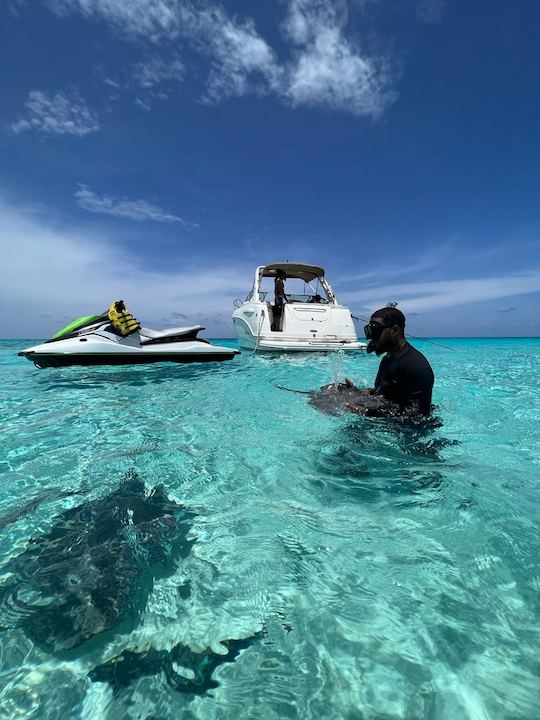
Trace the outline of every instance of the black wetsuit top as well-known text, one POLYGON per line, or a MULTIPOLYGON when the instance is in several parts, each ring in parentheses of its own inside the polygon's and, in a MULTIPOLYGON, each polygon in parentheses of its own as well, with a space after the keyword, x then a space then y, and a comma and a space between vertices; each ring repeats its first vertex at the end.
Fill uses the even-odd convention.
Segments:
POLYGON ((404 347, 394 356, 385 356, 381 361, 375 382, 375 391, 387 400, 400 406, 401 410, 410 409, 424 415, 429 415, 431 411, 431 403, 434 380, 434 373, 426 357, 407 342, 404 347))

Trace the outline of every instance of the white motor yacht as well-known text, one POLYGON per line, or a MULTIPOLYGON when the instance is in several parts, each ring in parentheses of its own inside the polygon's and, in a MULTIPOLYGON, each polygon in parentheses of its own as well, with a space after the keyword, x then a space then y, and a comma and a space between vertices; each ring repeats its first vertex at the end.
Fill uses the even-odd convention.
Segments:
POLYGON ((364 350, 368 345, 358 341, 353 319, 348 308, 338 303, 331 287, 327 281, 323 267, 298 263, 278 262, 256 267, 252 289, 244 302, 240 300, 235 301, 235 309, 232 316, 236 335, 241 347, 259 351, 284 352, 346 350, 364 350), (268 301, 269 292, 273 299, 273 283, 280 270, 286 274, 285 299, 281 313, 277 313, 275 304, 268 301), (300 292, 290 292, 291 285, 297 285, 300 292), (264 285, 270 286, 266 291, 264 285))

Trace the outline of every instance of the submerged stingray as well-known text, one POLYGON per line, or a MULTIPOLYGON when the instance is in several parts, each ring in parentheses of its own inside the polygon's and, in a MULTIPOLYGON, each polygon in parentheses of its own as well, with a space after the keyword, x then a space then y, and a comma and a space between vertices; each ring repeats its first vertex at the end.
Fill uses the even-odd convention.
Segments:
POLYGON ((2 568, 4 576, 10 574, 0 586, 0 621, 3 626, 20 626, 31 639, 52 651, 68 650, 79 646, 99 633, 112 629, 124 621, 135 621, 144 608, 154 580, 174 573, 176 558, 187 556, 193 541, 187 538, 192 514, 184 507, 169 499, 163 487, 159 485, 146 495, 144 483, 134 471, 129 471, 118 489, 106 496, 63 512, 46 535, 30 540, 25 551, 2 568))
POLYGON ((238 640, 227 640, 221 643, 228 651, 224 654, 217 654, 208 649, 201 652, 195 652, 180 643, 174 646, 171 651, 151 649, 144 652, 134 652, 127 650, 120 655, 94 668, 88 675, 93 682, 108 682, 116 694, 136 680, 144 676, 163 674, 168 684, 178 692, 191 695, 202 695, 211 689, 218 687, 219 683, 213 677, 214 670, 223 664, 234 662, 241 651, 254 643, 264 633, 260 632, 247 638, 238 640), (187 669, 193 673, 193 678, 186 678, 178 672, 178 667, 187 669))
POLYGON ((346 378, 345 383, 334 383, 322 386, 319 390, 304 391, 291 389, 281 386, 275 386, 280 389, 309 396, 309 404, 324 413, 330 415, 338 415, 344 412, 350 412, 348 405, 363 407, 370 414, 389 414, 396 411, 397 406, 385 400, 382 396, 369 394, 365 388, 359 388, 346 378))

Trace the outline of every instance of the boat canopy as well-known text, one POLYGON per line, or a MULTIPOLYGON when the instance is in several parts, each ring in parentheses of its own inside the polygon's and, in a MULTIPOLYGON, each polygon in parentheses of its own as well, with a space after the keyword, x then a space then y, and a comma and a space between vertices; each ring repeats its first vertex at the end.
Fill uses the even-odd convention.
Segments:
POLYGON ((322 279, 325 273, 324 268, 317 266, 303 264, 299 263, 282 262, 268 264, 260 268, 260 277, 275 277, 277 269, 285 270, 288 278, 298 278, 303 280, 309 282, 317 278, 322 279))

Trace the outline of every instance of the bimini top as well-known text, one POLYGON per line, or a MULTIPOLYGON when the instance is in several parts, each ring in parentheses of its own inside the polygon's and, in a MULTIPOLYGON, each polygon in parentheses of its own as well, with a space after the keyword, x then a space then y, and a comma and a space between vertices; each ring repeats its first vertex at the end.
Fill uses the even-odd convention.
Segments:
POLYGON ((303 280, 309 282, 317 278, 323 278, 325 273, 324 268, 317 266, 287 262, 270 263, 261 268, 261 277, 275 277, 276 270, 281 269, 285 271, 288 278, 298 278, 303 280))

